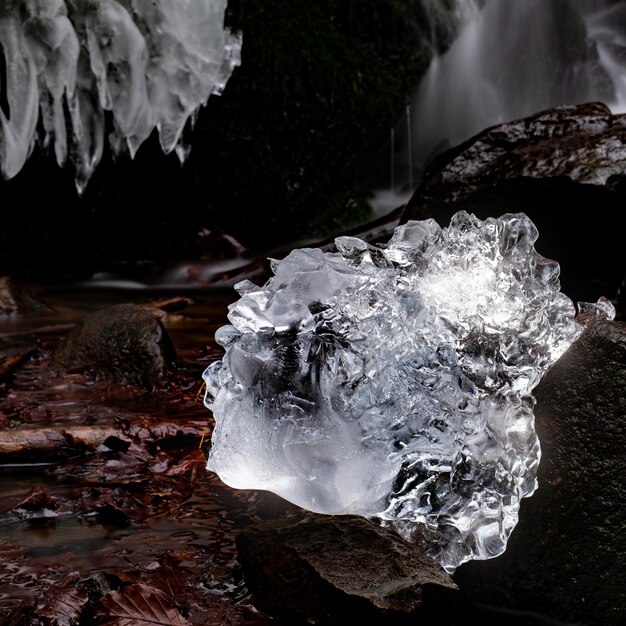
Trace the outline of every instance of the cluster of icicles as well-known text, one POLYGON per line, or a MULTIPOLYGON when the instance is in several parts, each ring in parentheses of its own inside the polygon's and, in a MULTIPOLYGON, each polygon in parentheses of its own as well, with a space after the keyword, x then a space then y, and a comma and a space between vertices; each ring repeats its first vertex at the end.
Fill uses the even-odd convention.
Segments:
POLYGON ((227 0, 10 0, 0 5, 0 168, 4 178, 9 179, 19 173, 38 141, 45 150, 52 150, 60 167, 70 160, 74 167, 78 192, 84 190, 103 154, 106 128, 110 128, 109 141, 114 155, 127 150, 132 157, 156 127, 164 153, 176 152, 182 162, 190 151, 182 139, 185 127, 212 94, 219 94, 240 60, 241 39, 223 28, 227 0), (104 123, 108 111, 111 125, 104 123))

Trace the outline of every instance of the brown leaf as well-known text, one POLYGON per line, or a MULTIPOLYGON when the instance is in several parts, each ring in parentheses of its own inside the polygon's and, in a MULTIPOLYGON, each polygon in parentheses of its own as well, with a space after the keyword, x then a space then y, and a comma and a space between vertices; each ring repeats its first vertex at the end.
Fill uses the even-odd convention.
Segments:
POLYGON ((144 584, 140 583, 123 588, 119 591, 109 593, 101 602, 96 612, 100 624, 104 626, 186 626, 190 624, 173 605, 172 601, 164 593, 157 589, 144 584))
MULTIPOLYGON (((211 595, 204 599, 201 607, 197 606, 193 608, 190 613, 190 620, 192 624, 218 626, 271 626, 277 622, 266 618, 248 606, 243 606, 237 603, 230 598, 211 595)), ((288 623, 283 621, 282 624, 288 623)))
POLYGON ((51 586, 37 604, 37 614, 47 626, 66 626, 78 624, 83 610, 87 604, 89 599, 87 591, 79 586, 75 586, 80 577, 79 573, 73 573, 51 586))
POLYGON ((35 348, 31 348, 24 352, 19 354, 1 357, 0 360, 0 381, 8 378, 35 352, 35 348))
POLYGON ((197 449, 190 452, 177 462, 170 466, 165 473, 169 476, 181 476, 186 474, 190 474, 191 479, 194 480, 198 471, 202 472, 206 465, 206 458, 204 454, 201 450, 197 449))
POLYGON ((12 608, 12 609, 0 623, 4 626, 42 626, 42 621, 37 617, 36 608, 33 601, 24 599, 12 608))
POLYGON ((98 522, 102 524, 123 528, 131 521, 141 522, 154 512, 139 499, 135 497, 126 490, 121 488, 109 489, 105 487, 100 487, 96 489, 85 490, 82 495, 77 507, 87 514, 96 513, 98 522))
POLYGON ((180 600, 184 594, 189 582, 187 574, 174 559, 165 556, 161 560, 159 568, 149 574, 149 582, 156 588, 162 591, 170 598, 180 600))
POLYGON ((23 548, 14 545, 0 540, 0 586, 12 583, 14 579, 19 577, 22 572, 24 562, 26 561, 26 556, 23 548))

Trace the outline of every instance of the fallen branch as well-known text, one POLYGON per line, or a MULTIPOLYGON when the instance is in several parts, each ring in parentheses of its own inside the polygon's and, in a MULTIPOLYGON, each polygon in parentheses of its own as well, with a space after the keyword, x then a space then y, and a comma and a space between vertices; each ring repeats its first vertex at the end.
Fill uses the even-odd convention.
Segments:
POLYGON ((57 461, 67 459, 83 453, 93 451, 109 437, 125 438, 120 430, 111 426, 72 426, 64 429, 25 427, 4 430, 0 431, 0 463, 57 461))

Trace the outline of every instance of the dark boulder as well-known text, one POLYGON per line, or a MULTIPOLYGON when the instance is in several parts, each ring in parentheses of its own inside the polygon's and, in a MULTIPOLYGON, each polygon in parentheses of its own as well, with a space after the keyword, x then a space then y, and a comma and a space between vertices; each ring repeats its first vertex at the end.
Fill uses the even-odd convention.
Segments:
POLYGON ((423 180, 406 209, 403 220, 434 218, 444 226, 456 211, 463 209, 482 218, 510 212, 524 212, 536 223, 540 234, 536 249, 544 255, 561 263, 563 289, 572 299, 594 301, 602 295, 615 299, 626 274, 626 246, 623 241, 626 231, 626 115, 613 115, 601 102, 575 106, 558 107, 527 118, 493 127, 437 158, 426 171, 423 180))
POLYGON ((97 379, 112 383, 141 385, 150 389, 159 383, 175 359, 175 351, 168 334, 158 317, 158 312, 152 308, 129 304, 123 304, 98 311, 87 316, 69 333, 52 355, 50 365, 53 370, 59 372, 86 370, 97 379))
POLYGON ((626 488, 626 346, 626 323, 600 321, 592 324, 548 373, 537 388, 536 422, 542 448, 538 491, 522 504, 519 523, 512 535, 506 552, 496 560, 465 564, 455 574, 455 582, 476 601, 538 612, 569 623, 610 626, 626 623, 626 488))
POLYGON ((262 523, 248 528, 237 538, 237 546, 246 581, 254 595, 256 604, 271 615, 285 619, 291 624, 303 622, 338 625, 365 624, 396 624, 415 623, 416 615, 426 605, 437 606, 441 615, 445 615, 449 606, 455 602, 456 586, 438 564, 425 554, 418 545, 408 543, 389 530, 377 526, 360 517, 307 515, 262 523))

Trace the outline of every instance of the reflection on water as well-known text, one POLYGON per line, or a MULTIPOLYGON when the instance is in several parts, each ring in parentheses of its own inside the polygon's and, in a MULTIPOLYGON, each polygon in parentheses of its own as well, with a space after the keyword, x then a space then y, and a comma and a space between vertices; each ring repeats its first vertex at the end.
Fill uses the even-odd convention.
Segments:
POLYGON ((0 534, 5 542, 20 546, 25 549, 26 553, 33 558, 48 557, 54 557, 61 554, 70 553, 80 560, 81 570, 87 564, 87 569, 97 568, 100 564, 89 557, 109 542, 123 534, 119 529, 107 527, 77 516, 27 521, 16 520, 12 515, 0 517, 0 534))

